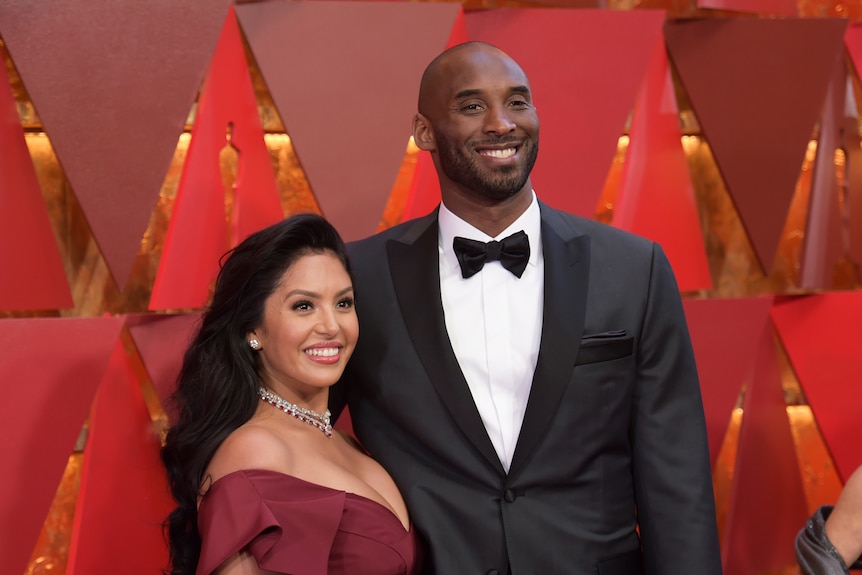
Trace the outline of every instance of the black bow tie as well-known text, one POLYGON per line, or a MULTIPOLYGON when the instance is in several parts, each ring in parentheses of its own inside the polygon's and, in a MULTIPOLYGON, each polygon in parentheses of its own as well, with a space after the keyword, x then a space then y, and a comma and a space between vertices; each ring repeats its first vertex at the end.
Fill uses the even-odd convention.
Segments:
POLYGON ((491 241, 487 243, 456 236, 452 244, 461 268, 463 278, 468 278, 479 272, 487 261, 499 260, 503 266, 520 279, 527 266, 530 254, 529 238, 524 231, 519 231, 500 241, 491 241))

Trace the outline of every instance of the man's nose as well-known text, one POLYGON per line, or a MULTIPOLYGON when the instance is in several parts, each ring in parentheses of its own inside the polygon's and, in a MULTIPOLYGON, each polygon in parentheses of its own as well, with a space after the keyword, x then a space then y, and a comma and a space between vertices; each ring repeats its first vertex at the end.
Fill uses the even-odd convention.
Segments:
POLYGON ((504 106, 492 106, 489 110, 486 116, 485 129, 486 132, 500 134, 506 134, 514 130, 516 125, 512 118, 508 109, 504 106))

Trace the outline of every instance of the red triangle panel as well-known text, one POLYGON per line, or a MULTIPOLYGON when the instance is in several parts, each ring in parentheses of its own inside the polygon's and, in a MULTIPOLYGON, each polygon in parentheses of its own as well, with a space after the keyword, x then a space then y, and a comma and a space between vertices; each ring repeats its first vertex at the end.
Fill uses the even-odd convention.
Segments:
POLYGON ((818 144, 812 173, 807 223, 803 240, 801 263, 799 272, 798 287, 805 289, 828 289, 832 287, 835 267, 842 255, 842 236, 845 232, 840 209, 840 192, 835 165, 835 151, 843 145, 843 135, 845 124, 845 97, 848 85, 847 71, 841 60, 835 68, 830 82, 822 115, 819 124, 818 144))
POLYGON ((766 271, 771 267, 799 175, 807 145, 821 111, 829 79, 842 53, 842 40, 847 21, 827 19, 770 19, 737 18, 668 21, 665 26, 665 36, 668 48, 699 122, 762 266, 766 271))
POLYGON ((88 318, 84 319, 5 319, 0 322, 0 381, 4 382, 4 396, 0 406, 0 424, 3 428, 4 473, 0 473, 0 516, 11 520, 0 539, 0 564, 7 573, 24 573, 28 562, 99 383, 102 379, 123 324, 123 318, 88 318))
POLYGON ((141 357, 162 405, 168 414, 171 414, 169 399, 175 388, 185 351, 198 328, 199 314, 188 314, 184 315, 150 315, 128 316, 127 327, 141 357))
POLYGON ((767 326, 772 297, 755 298, 713 299, 687 299, 683 302, 698 368, 707 427, 711 462, 715 464, 725 436, 732 412, 744 383, 749 381, 755 366, 757 345, 760 335, 767 326))
POLYGON ((839 292, 801 297, 782 298, 773 308, 772 317, 783 344, 841 478, 845 483, 854 470, 862 464, 862 451, 859 446, 862 435, 862 418, 859 414, 859 407, 862 402, 862 354, 860 354, 858 326, 862 323, 862 292, 839 292))
POLYGON ((84 213, 110 271, 121 290, 127 280, 152 211, 231 0, 152 0, 145 2, 119 2, 115 0, 56 0, 49 3, 0 1, 0 31, 84 213))
MULTIPOLYGON (((849 255, 857 265, 862 265, 862 150, 860 150, 857 124, 854 122, 849 125, 844 137, 849 134, 853 136, 853 145, 847 145, 847 162, 848 174, 847 202, 849 237, 849 255)), ((845 45, 856 72, 857 78, 862 75, 862 24, 854 24, 849 26, 845 35, 845 45)))
POLYGON ((331 220, 347 241, 362 238, 375 232, 394 184, 411 131, 411 119, 415 112, 419 82, 425 66, 444 48, 460 8, 456 3, 336 2, 270 2, 243 4, 236 7, 241 25, 324 216, 331 220))
POLYGON ((196 118, 150 302, 150 310, 201 308, 206 302, 211 284, 218 272, 220 258, 227 250, 252 233, 281 219, 283 212, 270 156, 265 142, 243 44, 233 8, 231 8, 202 89, 196 118), (230 221, 226 224, 226 191, 220 164, 220 153, 229 144, 237 155, 237 175, 229 205, 233 206, 230 221))
POLYGON ((542 123, 541 150, 533 173, 532 182, 539 197, 552 206, 587 217, 593 217, 621 135, 645 73, 653 48, 660 37, 664 12, 646 10, 626 11, 547 9, 508 9, 467 13, 466 22, 470 39, 486 41, 501 48, 518 61, 530 79, 534 100, 542 123))
POLYGON ((613 225, 655 241, 662 245, 674 270, 680 289, 684 291, 710 289, 712 285, 698 212, 687 162, 682 146, 678 112, 663 39, 656 42, 644 84, 638 97, 630 130, 630 139, 613 216, 613 225))
POLYGON ((174 505, 168 489, 166 476, 159 457, 160 443, 135 376, 122 345, 119 341, 112 355, 108 370, 99 388, 92 409, 70 548, 67 574, 72 575, 121 572, 130 575, 149 575, 160 572, 169 562, 161 525, 174 505))
POLYGON ((793 544, 796 534, 803 528, 808 517, 807 501, 799 470, 794 442, 787 414, 771 324, 760 331, 756 344, 756 366, 747 387, 722 552, 724 573, 738 575, 759 575, 776 572, 796 565, 793 544))
POLYGON ((6 278, 15 278, 15 281, 0 281, 0 310, 32 310, 70 308, 74 305, 67 281, 62 261, 24 136, 5 66, 0 64, 0 167, 0 268, 6 278))

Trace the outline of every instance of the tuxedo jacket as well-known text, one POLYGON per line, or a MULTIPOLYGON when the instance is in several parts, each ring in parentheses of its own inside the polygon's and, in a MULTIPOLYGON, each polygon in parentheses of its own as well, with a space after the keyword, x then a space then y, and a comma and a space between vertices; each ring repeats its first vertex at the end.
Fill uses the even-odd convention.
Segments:
POLYGON ((525 416, 509 471, 505 471, 486 432, 447 335, 440 292, 437 212, 349 245, 360 328, 359 342, 341 381, 331 390, 334 413, 348 403, 355 433, 370 454, 390 472, 401 491, 425 547, 423 573, 444 575, 493 574, 709 575, 721 572, 708 448, 698 378, 678 289, 670 266, 658 244, 599 223, 551 209, 540 203, 544 272, 544 309, 540 347, 525 416))

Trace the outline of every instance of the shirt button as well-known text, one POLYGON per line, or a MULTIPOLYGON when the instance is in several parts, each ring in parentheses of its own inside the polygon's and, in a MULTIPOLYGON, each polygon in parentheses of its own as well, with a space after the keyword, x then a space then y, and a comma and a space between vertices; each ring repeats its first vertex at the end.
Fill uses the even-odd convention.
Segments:
POLYGON ((504 493, 503 497, 504 499, 507 503, 511 503, 515 501, 516 497, 516 496, 515 492, 511 489, 507 489, 504 493))

